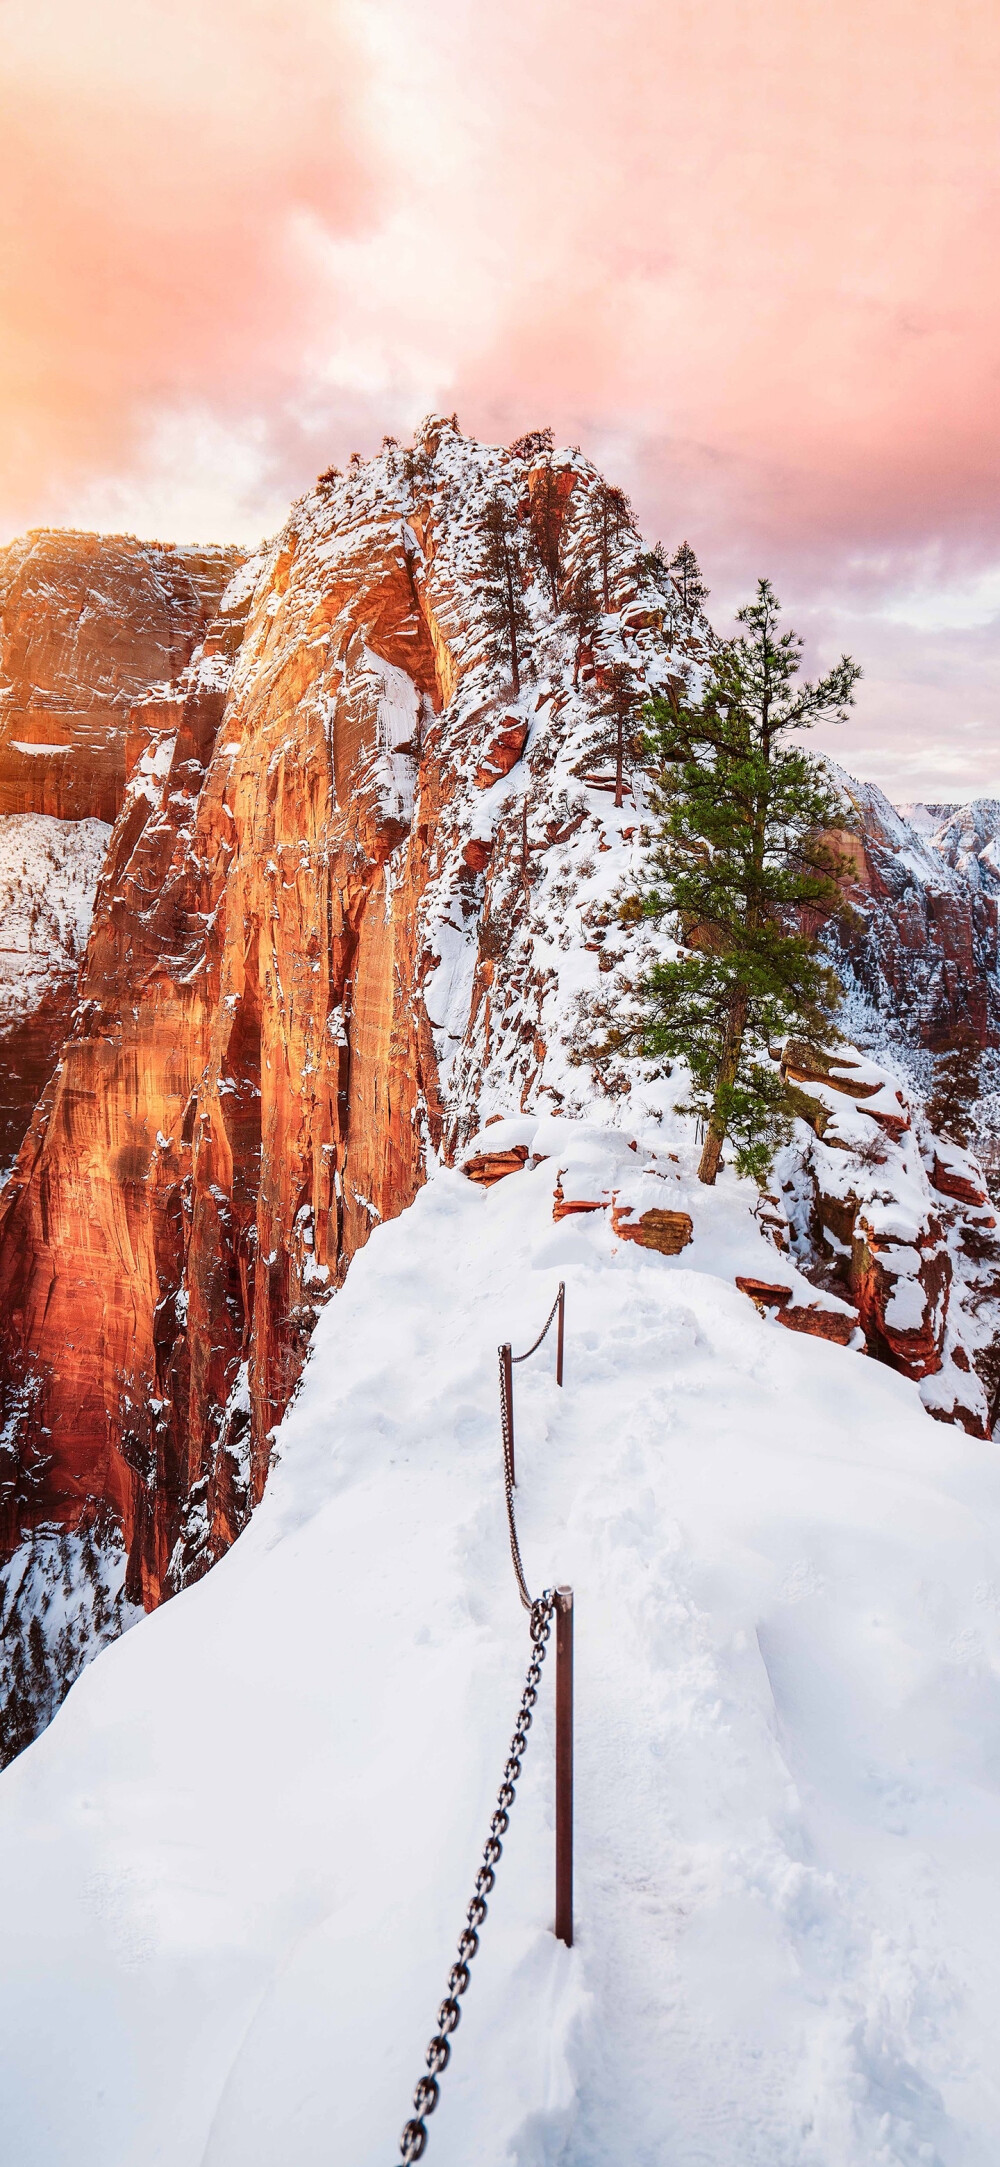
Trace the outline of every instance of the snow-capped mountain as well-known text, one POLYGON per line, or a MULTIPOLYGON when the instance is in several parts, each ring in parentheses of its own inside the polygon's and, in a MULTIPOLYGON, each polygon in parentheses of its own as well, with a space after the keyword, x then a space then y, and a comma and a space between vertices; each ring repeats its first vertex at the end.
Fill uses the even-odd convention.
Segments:
POLYGON ((831 936, 847 990, 844 1041, 829 1058, 794 1042, 775 1049, 797 1116, 764 1195, 726 1168, 712 1191, 698 1184, 683 1072, 592 1056, 589 1016, 625 1009, 642 952, 617 905, 640 875, 651 815, 637 722, 643 699, 700 666, 714 637, 588 460, 536 436, 501 451, 432 416, 413 445, 321 478, 277 539, 249 561, 71 536, 9 552, 3 636, 21 719, 0 744, 0 783, 23 794, 2 824, 14 1168, 0 1197, 0 1606, 5 1690, 0 1815, 0 2049, 7 2138, 21 2167, 255 2167, 392 2158, 468 1896, 522 1678, 525 1635, 505 1542, 495 1348, 532 1339, 561 1278, 568 1292, 567 1386, 558 1394, 545 1351, 517 1374, 518 1516, 532 1586, 572 1580, 579 1604, 578 1947, 550 1939, 551 1712, 545 1694, 430 2152, 433 2161, 790 2167, 988 2167, 1000 2133, 992 2060, 1000 1809, 989 1745, 999 1650, 994 1579, 1000 1492, 992 1425, 1000 1382, 1000 1245, 981 1163, 927 1124, 931 1052, 970 1028, 984 1046, 998 1039, 996 805, 897 810, 840 770, 852 917, 831 936), (508 536, 518 576, 518 669, 498 624, 485 548, 491 515, 508 536), (637 730, 608 735, 614 670, 628 670, 637 730), (592 607, 568 607, 584 562, 600 571, 592 607), (36 1074, 18 1049, 49 1015, 36 1074))

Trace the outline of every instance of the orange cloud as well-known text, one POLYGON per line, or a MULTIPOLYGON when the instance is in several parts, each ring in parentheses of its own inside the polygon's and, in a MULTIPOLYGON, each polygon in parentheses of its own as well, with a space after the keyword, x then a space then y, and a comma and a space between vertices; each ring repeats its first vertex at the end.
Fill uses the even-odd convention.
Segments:
MULTIPOLYGON (((142 530, 252 535, 326 461, 408 428, 431 403, 457 408, 466 427, 503 437, 545 420, 608 463, 632 490, 645 525, 669 540, 690 529, 724 593, 768 563, 822 624, 932 577, 955 583, 1000 555, 996 122, 1000 20, 988 0, 618 0, 506 0, 504 7, 448 0, 94 0, 85 11, 65 0, 6 5, 0 61, 0 183, 10 225, 0 260, 0 403, 9 447, 0 505, 7 531, 31 518, 122 520, 142 530)), ((897 633, 882 641, 888 671, 900 668, 897 633)), ((977 715, 993 696, 980 669, 977 715)))

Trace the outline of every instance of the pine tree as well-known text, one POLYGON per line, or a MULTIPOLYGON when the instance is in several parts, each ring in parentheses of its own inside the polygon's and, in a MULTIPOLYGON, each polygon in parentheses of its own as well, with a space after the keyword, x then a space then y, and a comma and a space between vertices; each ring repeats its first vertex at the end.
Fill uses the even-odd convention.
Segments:
POLYGON ((530 630, 530 619, 524 602, 517 521, 508 504, 498 492, 494 492, 485 505, 481 522, 481 542, 478 567, 481 613, 489 636, 491 659, 496 662, 509 658, 513 693, 516 698, 521 690, 521 654, 519 643, 530 630))
POLYGON ((529 462, 552 451, 554 447, 554 435, 551 427, 547 426, 542 429, 529 432, 514 441, 509 448, 511 456, 516 459, 529 462))
POLYGON ((600 576, 604 611, 609 612, 611 605, 611 589, 610 580, 614 546, 632 525, 632 513, 629 499, 623 490, 600 480, 589 494, 588 507, 588 544, 593 553, 600 576))
POLYGON ((561 549, 562 545, 563 501, 555 470, 548 458, 535 474, 530 501, 530 532, 535 555, 548 585, 553 608, 558 610, 562 577, 561 549))
POLYGON ((980 1092, 981 1048, 970 1029, 956 1033, 950 1046, 938 1057, 935 1065, 934 1088, 926 1107, 927 1118, 931 1128, 963 1148, 968 1145, 975 1126, 972 1110, 980 1092))
POLYGON ((575 641, 573 680, 574 689, 578 684, 582 649, 592 638, 598 622, 599 604, 588 565, 585 561, 578 568, 564 595, 563 608, 575 641))
POLYGON ((669 563, 669 571, 680 602, 683 614, 689 625, 702 610, 710 590, 703 580, 696 555, 688 542, 684 541, 675 552, 669 563))
POLYGON ((793 632, 777 633, 779 605, 768 580, 760 580, 755 599, 737 614, 744 631, 716 648, 700 698, 653 699, 647 749, 658 769, 657 800, 661 821, 649 868, 653 886, 625 915, 677 916, 688 952, 653 967, 642 983, 642 1050, 655 1057, 686 1058, 692 1077, 691 1107, 707 1124, 698 1178, 713 1183, 729 1136, 739 1170, 762 1178, 788 1122, 782 1083, 765 1058, 770 1041, 791 1032, 822 1046, 834 1042, 839 984, 803 925, 804 915, 836 906, 839 863, 825 835, 844 821, 843 809, 821 765, 791 738, 824 717, 844 721, 860 671, 847 655, 820 682, 797 684, 802 642, 793 632))
POLYGON ((603 758, 612 758, 615 768, 614 806, 620 809, 623 803, 625 748, 632 731, 638 703, 638 689, 635 674, 626 663, 616 662, 610 665, 598 715, 599 728, 596 735, 587 745, 585 759, 588 764, 603 758))

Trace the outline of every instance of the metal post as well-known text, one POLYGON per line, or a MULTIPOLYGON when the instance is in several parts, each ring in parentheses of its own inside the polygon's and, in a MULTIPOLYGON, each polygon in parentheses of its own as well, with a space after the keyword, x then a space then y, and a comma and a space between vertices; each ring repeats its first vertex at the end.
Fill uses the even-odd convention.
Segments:
POLYGON ((568 1586, 556 1590, 556 1890, 555 1935, 569 1948, 573 1943, 573 1591, 568 1586))
POLYGON ((512 1353, 510 1343, 504 1343, 500 1348, 502 1412, 504 1423, 504 1439, 509 1480, 512 1487, 516 1486, 514 1452, 512 1353))
POLYGON ((560 1282, 558 1293, 557 1350, 556 1381, 560 1387, 563 1383, 564 1339, 565 1323, 565 1283, 560 1282))

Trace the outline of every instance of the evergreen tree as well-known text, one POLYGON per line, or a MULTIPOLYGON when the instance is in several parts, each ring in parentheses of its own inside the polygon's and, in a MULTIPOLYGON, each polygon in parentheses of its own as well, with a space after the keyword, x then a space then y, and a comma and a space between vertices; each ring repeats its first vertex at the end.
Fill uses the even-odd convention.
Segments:
POLYGON ((553 608, 558 610, 562 577, 561 548, 562 542, 563 500, 556 473, 548 458, 535 474, 530 500, 530 531, 535 555, 547 583, 553 608))
POLYGON ((585 560, 577 570, 564 595, 563 609, 575 638, 573 683, 575 689, 578 684, 582 649, 593 637, 599 617, 599 603, 588 566, 585 560))
POLYGON ((963 1148, 968 1145, 975 1126, 972 1110, 980 1092, 981 1049, 973 1033, 969 1029, 956 1033, 950 1046, 938 1057, 935 1065, 934 1088, 926 1107, 927 1118, 931 1128, 963 1148))
POLYGON ((614 546, 632 525, 631 503, 624 491, 600 480, 588 496, 588 542, 594 556, 600 577, 604 611, 609 611, 611 606, 610 577, 614 546))
POLYGON ((709 590, 702 577, 697 557, 688 542, 684 541, 675 552, 669 563, 669 571, 680 602, 683 615, 689 624, 703 609, 709 590))
POLYGON ((554 437, 552 428, 547 426, 542 429, 529 432, 514 441, 509 448, 512 458, 529 462, 552 451, 554 447, 554 437))
POLYGON ((727 1137, 731 1137, 739 1170, 762 1178, 787 1124, 782 1083, 764 1057, 773 1038, 793 1032, 821 1045, 833 1043, 839 984, 803 923, 808 914, 835 906, 839 865, 824 832, 843 823, 843 809, 820 764, 793 737, 825 716, 844 721, 860 671, 847 655, 820 682, 797 684, 802 642, 793 632, 777 633, 779 605, 768 580, 760 580, 755 599, 738 613, 744 631, 716 648, 700 697, 691 700, 682 689, 651 702, 647 749, 658 769, 657 804, 662 818, 649 869, 654 886, 624 914, 678 918, 688 952, 653 967, 642 983, 642 1048, 648 1055, 687 1059, 693 1080, 692 1107, 707 1124, 698 1178, 714 1183, 727 1137))
POLYGON ((521 690, 521 652, 519 643, 530 630, 530 621, 523 597, 522 576, 517 520, 507 502, 497 491, 486 501, 481 522, 481 542, 478 567, 482 615, 489 637, 491 658, 495 663, 509 658, 513 693, 516 698, 521 690))
POLYGON ((588 764, 606 757, 613 760, 615 769, 615 806, 620 809, 623 803, 625 749, 635 718, 638 698, 636 676, 626 663, 616 662, 610 666, 598 716, 599 730, 587 747, 585 757, 588 764))

